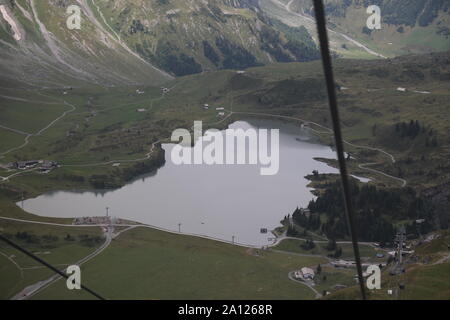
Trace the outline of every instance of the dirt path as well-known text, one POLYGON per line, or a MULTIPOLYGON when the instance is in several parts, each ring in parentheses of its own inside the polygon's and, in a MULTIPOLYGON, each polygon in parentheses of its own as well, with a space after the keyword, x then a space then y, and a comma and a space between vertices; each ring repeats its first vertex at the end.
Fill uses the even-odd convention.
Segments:
MULTIPOLYGON (((343 33, 334 30, 330 28, 328 28, 328 32, 335 34, 341 37, 367 52, 368 53, 375 56, 382 58, 387 58, 387 57, 381 54, 374 51, 366 46, 360 42, 343 33)), ((313 17, 300 13, 296 12, 291 9, 291 6, 295 0, 290 0, 289 3, 285 4, 277 0, 269 0, 280 7, 284 8, 285 10, 291 14, 306 20, 315 25, 315 20, 313 17)))
MULTIPOLYGON (((40 281, 25 288, 13 297, 11 300, 25 300, 30 298, 39 292, 62 278, 59 274, 55 274, 46 280, 40 281)), ((108 229, 105 233, 106 239, 104 243, 92 253, 72 265, 80 266, 94 258, 101 253, 111 244, 112 238, 112 228, 108 227, 108 229)), ((66 273, 67 267, 62 272, 66 273)))
POLYGON ((450 255, 447 255, 445 256, 432 264, 430 265, 434 265, 432 266, 445 263, 450 260, 450 255))
POLYGON ((114 41, 130 54, 146 65, 157 71, 167 79, 173 79, 174 77, 162 70, 154 66, 144 59, 138 54, 129 48, 127 44, 122 40, 119 34, 110 26, 96 2, 92 0, 92 4, 94 5, 97 12, 102 19, 104 24, 110 31, 109 33, 97 19, 91 9, 89 5, 85 1, 81 0, 77 0, 77 3, 82 7, 84 12, 89 18, 94 25, 95 25, 106 34, 114 41), (114 35, 112 37, 111 33, 114 35))
MULTIPOLYGON (((0 129, 1 128, 15 132, 19 134, 26 135, 25 139, 23 144, 17 147, 12 148, 4 152, 0 153, 0 159, 11 152, 19 150, 23 148, 28 145, 30 141, 29 141, 32 136, 38 136, 42 134, 42 133, 50 128, 57 122, 63 118, 68 114, 76 110, 75 105, 71 104, 64 100, 60 100, 62 104, 70 107, 70 109, 63 112, 60 116, 53 120, 47 125, 35 133, 32 134, 15 129, 0 125, 0 129)), ((42 102, 40 103, 53 104, 58 104, 58 102, 42 102)), ((37 94, 47 97, 50 97, 41 93, 37 94)), ((25 101, 29 101, 30 100, 22 99, 25 101)), ((56 99, 51 97, 49 98, 56 99)))
POLYGON ((297 283, 301 284, 307 287, 315 293, 315 298, 318 299, 322 297, 322 294, 321 294, 310 284, 306 282, 302 281, 296 279, 293 274, 295 272, 291 272, 289 273, 288 274, 288 278, 293 281, 297 283))
MULTIPOLYGON (((27 133, 22 131, 6 127, 0 125, 1 128, 10 130, 20 134, 26 135, 23 144, 17 147, 15 147, 1 153, 0 154, 0 159, 4 158, 4 156, 14 151, 20 150, 27 146, 30 142, 30 139, 34 136, 39 136, 45 131, 52 127, 56 123, 63 118, 68 114, 75 111, 77 109, 75 105, 71 104, 64 100, 61 102, 65 105, 70 107, 70 109, 65 111, 58 117, 52 121, 47 125, 34 134, 27 133)), ((0 175, 0 183, 2 183, 9 180, 10 178, 34 171, 36 169, 32 169, 28 170, 24 170, 5 177, 0 175)))
POLYGON ((20 271, 21 277, 22 280, 24 278, 23 273, 23 269, 16 261, 6 254, 2 252, 0 252, 0 255, 4 256, 7 259, 16 266, 16 268, 20 271))

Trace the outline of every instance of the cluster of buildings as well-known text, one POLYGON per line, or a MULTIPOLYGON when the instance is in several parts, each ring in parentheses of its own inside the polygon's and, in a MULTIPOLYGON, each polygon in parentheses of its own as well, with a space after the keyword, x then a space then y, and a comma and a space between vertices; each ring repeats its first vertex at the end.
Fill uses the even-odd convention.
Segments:
POLYGON ((356 263, 355 261, 341 260, 334 260, 336 261, 332 261, 330 264, 336 268, 356 268, 356 263))
POLYGON ((97 217, 83 217, 75 218, 73 222, 73 225, 99 225, 118 224, 125 224, 125 221, 119 218, 112 217, 108 216, 101 216, 97 217))
MULTIPOLYGON (((225 116, 225 111, 224 113, 225 108, 223 107, 216 107, 215 110, 218 111, 218 116, 221 117, 225 116)), ((203 107, 204 110, 209 110, 210 106, 209 104, 204 104, 203 107)))
MULTIPOLYGON (((336 268, 356 268, 356 263, 355 261, 347 260, 336 260, 329 263, 336 268)), ((375 264, 373 263, 361 263, 362 267, 365 268, 369 267, 369 266, 375 264)), ((386 263, 378 263, 376 264, 382 267, 386 266, 386 263)))
POLYGON ((14 170, 18 169, 19 170, 24 170, 33 168, 37 168, 37 170, 43 173, 47 173, 58 167, 58 163, 56 161, 46 160, 30 160, 26 161, 21 161, 13 162, 8 164, 8 168, 14 170))
POLYGON ((295 271, 294 272, 294 277, 299 280, 306 281, 311 281, 314 279, 315 275, 315 273, 313 269, 306 267, 304 267, 299 270, 295 271))

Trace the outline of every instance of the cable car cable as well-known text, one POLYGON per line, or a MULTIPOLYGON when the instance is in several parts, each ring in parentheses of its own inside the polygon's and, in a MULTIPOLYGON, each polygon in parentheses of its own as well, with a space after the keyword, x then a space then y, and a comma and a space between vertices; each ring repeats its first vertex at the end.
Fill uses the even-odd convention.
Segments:
MULTIPOLYGON (((14 248, 20 251, 31 258, 48 268, 63 277, 69 280, 69 276, 64 273, 38 257, 35 255, 9 239, 0 234, 0 240, 4 241, 5 242, 14 248)), ((103 297, 87 287, 81 284, 80 285, 82 289, 83 289, 92 295, 101 300, 106 300, 103 297)))
POLYGON ((366 294, 364 285, 364 281, 359 250, 356 229, 356 225, 354 216, 354 212, 350 196, 350 189, 345 157, 339 116, 335 83, 329 46, 324 7, 322 0, 313 0, 320 45, 323 65, 327 88, 330 109, 333 122, 333 126, 335 141, 337 156, 338 156, 345 206, 348 225, 350 231, 357 269, 362 299, 366 301, 366 294))

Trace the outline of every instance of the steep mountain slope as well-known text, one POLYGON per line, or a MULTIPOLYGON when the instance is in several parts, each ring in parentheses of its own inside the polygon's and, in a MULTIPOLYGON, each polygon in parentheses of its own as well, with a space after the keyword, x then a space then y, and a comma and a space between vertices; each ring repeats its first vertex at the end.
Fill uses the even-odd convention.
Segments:
POLYGON ((70 1, 58 0, 41 1, 29 0, 13 0, 0 3, 2 9, 0 13, 0 71, 2 75, 2 86, 26 85, 49 86, 71 85, 75 86, 81 83, 89 83, 105 85, 118 85, 144 83, 159 84, 171 78, 168 74, 157 69, 134 53, 122 43, 114 38, 100 23, 84 1, 78 1, 83 10, 80 30, 69 30, 66 24, 68 16, 66 11, 70 1))
POLYGON ((112 2, 105 0, 92 0, 91 2, 103 19, 102 20, 113 33, 146 60, 177 76, 224 68, 244 68, 273 62, 306 61, 318 58, 317 49, 306 32, 304 38, 294 41, 285 37, 283 33, 275 30, 269 21, 259 13, 257 1, 239 0, 159 0, 152 1, 134 0, 120 0, 112 2))
POLYGON ((142 83, 157 85, 172 77, 223 68, 243 68, 275 62, 309 61, 319 57, 317 48, 306 30, 296 30, 299 37, 288 37, 274 28, 271 21, 260 14, 257 0, 155 0, 151 1, 131 0, 106 1, 102 0, 51 0, 47 1, 25 0, 1 0, 0 21, 0 69, 4 76, 2 81, 12 85, 17 82, 43 86, 66 85, 75 85, 86 82, 105 85, 117 85, 142 83), (70 30, 66 23, 70 15, 66 10, 75 3, 81 10, 81 29, 70 30))
MULTIPOLYGON (((393 56, 410 53, 424 53, 436 51, 444 51, 450 49, 449 29, 450 19, 450 2, 443 0, 412 0, 408 1, 386 0, 375 0, 371 1, 365 0, 325 0, 326 8, 330 27, 337 32, 341 32, 363 43, 375 51, 387 56, 393 56), (371 30, 367 28, 366 23, 369 16, 366 9, 371 5, 378 5, 381 10, 381 30, 371 30)), ((264 2, 273 2, 278 1, 288 6, 291 11, 311 18, 314 14, 311 0, 260 0, 264 2)), ((348 49, 343 47, 342 54, 348 49)), ((284 14, 289 15, 285 10, 284 14)))

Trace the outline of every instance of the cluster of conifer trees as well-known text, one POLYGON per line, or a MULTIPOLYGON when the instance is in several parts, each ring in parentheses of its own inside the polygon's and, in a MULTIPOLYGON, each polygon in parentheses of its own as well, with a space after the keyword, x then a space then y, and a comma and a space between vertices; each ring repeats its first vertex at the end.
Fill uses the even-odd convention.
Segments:
MULTIPOLYGON (((413 188, 391 189, 383 189, 370 185, 359 186, 356 182, 351 181, 351 193, 356 216, 358 237, 360 241, 374 241, 384 243, 391 242, 396 232, 396 224, 401 221, 410 221, 407 228, 412 236, 416 236, 420 233, 425 233, 433 230, 432 223, 434 210, 429 200, 417 195, 413 188), (424 224, 416 225, 416 220, 426 219, 424 224)), ((294 223, 302 228, 326 235, 330 239, 348 239, 348 229, 340 182, 338 181, 329 186, 323 193, 309 203, 309 212, 299 209, 295 210, 292 217, 294 223)))

